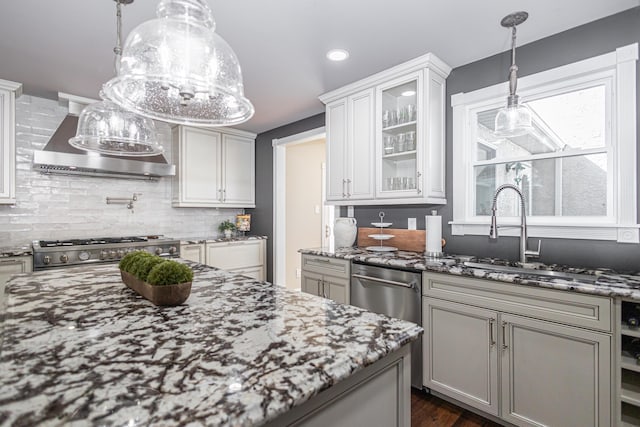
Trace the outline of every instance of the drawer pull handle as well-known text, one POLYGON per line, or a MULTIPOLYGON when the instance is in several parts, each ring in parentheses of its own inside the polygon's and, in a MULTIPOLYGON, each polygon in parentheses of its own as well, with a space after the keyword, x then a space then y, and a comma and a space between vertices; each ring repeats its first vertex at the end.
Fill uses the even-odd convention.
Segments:
POLYGON ((503 343, 502 348, 503 350, 507 350, 508 348, 507 337, 507 333, 506 329, 507 327, 507 322, 502 322, 502 341, 503 343))
POLYGON ((489 332, 490 346, 493 347, 496 343, 494 336, 494 327, 495 319, 489 319, 489 326, 490 330, 489 332))
POLYGON ((408 288, 412 288, 414 287, 413 283, 406 283, 395 281, 388 280, 375 277, 368 276, 357 274, 352 274, 353 279, 354 278, 371 281, 390 285, 403 287, 408 288))

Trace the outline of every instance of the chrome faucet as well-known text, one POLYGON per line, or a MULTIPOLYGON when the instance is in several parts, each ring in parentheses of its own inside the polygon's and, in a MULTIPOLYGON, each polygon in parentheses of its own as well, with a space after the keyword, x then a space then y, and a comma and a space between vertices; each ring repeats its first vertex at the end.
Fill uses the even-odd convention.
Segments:
POLYGON ((499 193, 506 189, 511 189, 515 191, 520 198, 521 206, 521 222, 519 227, 521 232, 520 237, 520 262, 525 263, 527 262, 527 257, 533 257, 537 258, 540 254, 541 242, 542 241, 538 240, 538 246, 537 250, 531 250, 527 249, 527 236, 526 213, 525 200, 523 195, 519 188, 511 184, 504 184, 497 188, 493 198, 490 230, 489 234, 489 238, 493 240, 498 240, 498 228, 496 218, 497 205, 497 200, 499 193))

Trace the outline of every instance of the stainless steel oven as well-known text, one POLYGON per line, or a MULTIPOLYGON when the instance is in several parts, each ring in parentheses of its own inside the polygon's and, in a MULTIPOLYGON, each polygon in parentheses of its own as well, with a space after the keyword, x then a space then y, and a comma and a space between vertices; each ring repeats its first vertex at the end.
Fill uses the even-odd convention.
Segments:
MULTIPOLYGON (((360 264, 354 262, 352 266, 350 304, 378 313, 422 325, 422 282, 420 273, 389 268, 360 264)), ((411 382, 413 387, 422 389, 422 336, 411 344, 411 382)))
POLYGON ((138 250, 143 250, 164 257, 180 257, 180 241, 159 236, 129 236, 127 237, 116 237, 58 240, 39 240, 33 242, 33 264, 34 272, 47 269, 101 263, 112 263, 117 262, 127 253, 138 250))

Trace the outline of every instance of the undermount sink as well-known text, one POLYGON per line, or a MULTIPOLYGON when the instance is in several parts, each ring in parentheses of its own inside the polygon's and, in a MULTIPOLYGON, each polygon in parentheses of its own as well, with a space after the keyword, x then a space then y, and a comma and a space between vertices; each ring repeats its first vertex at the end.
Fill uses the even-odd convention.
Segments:
POLYGON ((492 264, 472 262, 464 262, 463 264, 468 267, 475 268, 497 271, 498 272, 513 273, 534 276, 543 276, 560 279, 591 283, 595 283, 597 280, 597 276, 586 274, 571 273, 548 270, 521 267, 507 266, 492 264))

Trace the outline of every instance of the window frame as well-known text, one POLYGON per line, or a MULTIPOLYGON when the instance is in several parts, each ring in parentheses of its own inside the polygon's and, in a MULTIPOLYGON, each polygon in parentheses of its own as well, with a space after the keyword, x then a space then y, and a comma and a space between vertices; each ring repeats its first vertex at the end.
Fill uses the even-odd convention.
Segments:
MULTIPOLYGON (((533 100, 568 92, 575 88, 593 87, 599 84, 605 84, 607 104, 605 108, 606 131, 604 148, 575 150, 576 154, 586 155, 592 152, 607 153, 607 216, 558 216, 528 216, 528 235, 537 237, 606 240, 628 243, 640 243, 639 227, 637 223, 636 110, 636 63, 638 59, 638 42, 604 54, 521 78, 518 83, 518 93, 524 100, 533 100)), ((506 82, 469 92, 451 95, 453 114, 453 219, 450 223, 453 235, 488 235, 490 217, 475 215, 476 198, 475 193, 474 167, 488 162, 476 160, 477 112, 502 107, 508 94, 506 82)), ((519 217, 505 217, 497 219, 501 225, 519 225, 519 217)), ((503 235, 519 236, 519 229, 504 229, 503 235)), ((533 155, 528 159, 559 157, 551 152, 546 155, 533 155)), ((495 164, 513 160, 505 158, 495 164)))

